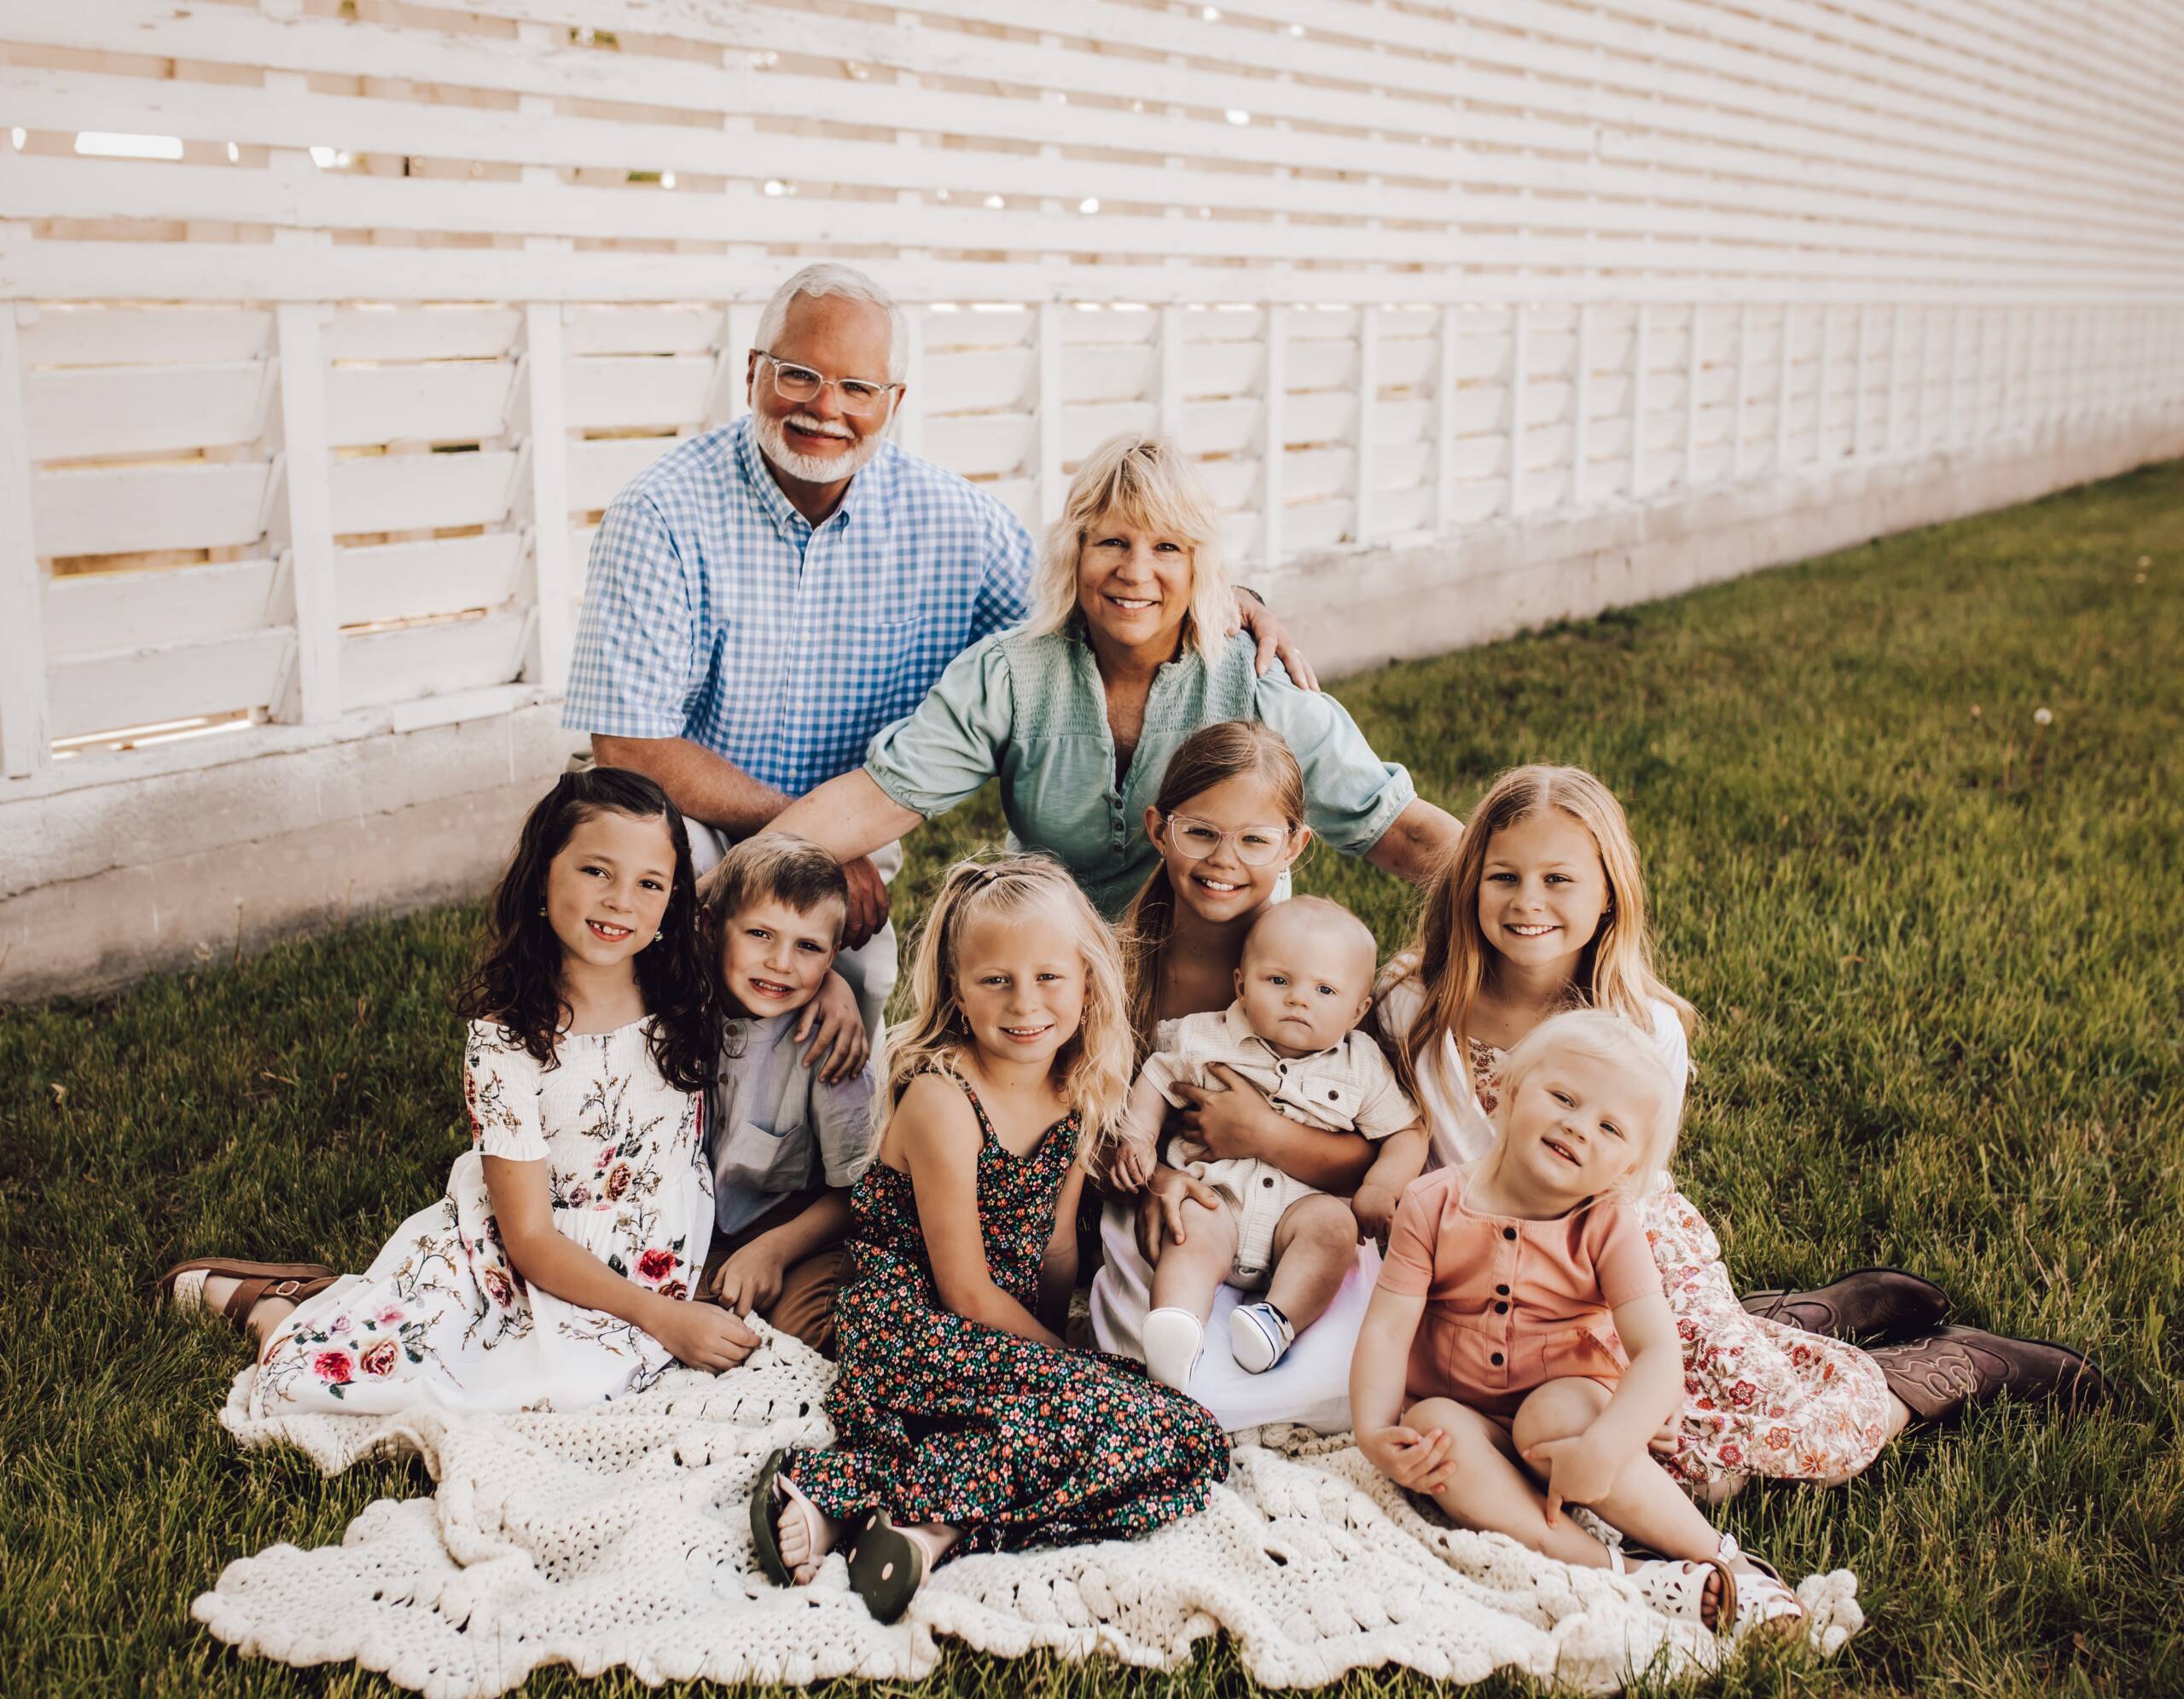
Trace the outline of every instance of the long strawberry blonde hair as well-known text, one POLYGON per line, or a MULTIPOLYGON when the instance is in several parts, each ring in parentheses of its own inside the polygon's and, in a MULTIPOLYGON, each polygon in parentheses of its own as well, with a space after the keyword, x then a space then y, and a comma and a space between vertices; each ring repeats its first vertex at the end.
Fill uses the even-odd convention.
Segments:
MULTIPOLYGON (((1301 767, 1283 739, 1260 722, 1236 720, 1202 727, 1180 745, 1170 757, 1152 806, 1165 819, 1202 792, 1232 778, 1250 774, 1265 782, 1292 834, 1306 824, 1306 791, 1301 767)), ((1164 955, 1175 928, 1176 897, 1164 857, 1134 898, 1123 927, 1130 1018, 1141 1054, 1152 1047, 1164 955)))
POLYGON ((989 916, 1013 921, 1037 916, 1058 936, 1073 938, 1083 961, 1086 983, 1079 1029, 1056 1054, 1054 1066, 1059 1091, 1081 1115, 1079 1154, 1085 1152, 1121 1118, 1131 1080, 1134 1055, 1119 952, 1112 933, 1061 865, 1041 855, 961 860, 949 868, 917 939, 910 976, 912 1013, 887 1031, 881 1070, 882 1088, 874 1098, 874 1129, 882 1131, 913 1077, 932 1069, 960 1079, 959 1058, 974 1042, 956 1000, 956 965, 963 928, 973 919, 989 916))
POLYGON ((1546 809, 1558 809, 1587 829, 1598 851, 1609 891, 1610 906, 1579 961, 1571 988, 1571 1007, 1595 1007, 1618 1014, 1645 1033, 1653 1031, 1653 1000, 1668 1003, 1689 1035, 1699 1025, 1693 1006, 1664 983, 1655 971, 1644 882, 1636 846, 1620 803, 1596 777, 1577 768, 1530 764, 1501 774, 1471 814, 1454 853, 1425 891, 1416 931, 1409 948, 1397 957, 1380 1001, 1398 983, 1414 981, 1424 999, 1407 1032, 1393 1032, 1376 1006, 1381 1033, 1394 1046, 1398 1072, 1413 1095, 1443 1032, 1462 1035, 1495 954, 1478 925, 1478 906, 1490 841, 1496 833, 1546 809))

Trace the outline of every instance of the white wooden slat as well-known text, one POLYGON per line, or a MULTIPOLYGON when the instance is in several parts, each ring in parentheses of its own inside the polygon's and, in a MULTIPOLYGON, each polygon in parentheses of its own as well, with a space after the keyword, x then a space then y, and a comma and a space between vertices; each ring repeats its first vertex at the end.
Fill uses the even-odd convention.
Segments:
POLYGON ((1062 386, 1066 404, 1158 397, 1159 351, 1150 345, 1065 345, 1062 358, 1062 386))
POLYGON ((1029 346, 1015 346, 935 352, 928 344, 925 383, 928 412, 942 409, 953 412, 988 409, 1010 411, 1028 408, 1034 398, 1037 372, 1037 354, 1029 346))
POLYGON ((212 641, 125 651, 58 662, 50 669, 50 735, 61 739, 200 716, 215 716, 267 706, 290 667, 294 633, 278 626, 212 641))
POLYGON ((1463 322, 1460 310, 1452 306, 1439 310, 1437 373, 1434 383, 1436 414, 1434 437, 1436 449, 1434 517, 1438 529, 1445 532, 1455 525, 1455 457, 1457 438, 1456 409, 1463 322))
POLYGON ((344 706, 348 710, 445 695, 514 680, 522 670, 528 617, 520 612, 503 612, 396 630, 346 635, 340 640, 344 706))
POLYGON ((926 425, 926 455, 936 462, 967 478, 1014 474, 1031 463, 1037 449, 1035 415, 1010 413, 957 415, 928 415, 926 425))
POLYGON ((275 335, 280 362, 280 433, 285 473, 282 503, 273 516, 272 540, 282 565, 286 606, 274 612, 293 622, 295 635, 294 697, 278 705, 281 716, 311 725, 338 717, 340 696, 338 600, 332 528, 331 449, 328 436, 327 366, 321 338, 331 310, 317 304, 282 304, 275 310, 275 335))
POLYGON ((1268 572, 1278 572, 1298 542, 1287 525, 1286 484, 1291 346, 1289 333, 1292 313, 1278 304, 1264 312, 1264 368, 1258 447, 1260 473, 1259 561, 1268 572))
MULTIPOLYGON (((1060 165, 1010 153, 949 151, 938 159, 921 159, 920 150, 810 136, 731 136, 682 124, 648 125, 561 116, 546 132, 504 111, 347 98, 286 102, 276 91, 0 67, 0 96, 13 96, 22 115, 73 128, 102 104, 120 109, 112 121, 169 126, 181 135, 290 146, 340 145, 357 153, 415 153, 497 160, 587 165, 604 158, 655 169, 756 177, 786 176, 920 189, 965 187, 961 173, 973 171, 979 189, 1031 194, 1045 188, 1068 199, 1095 193, 1116 200, 1208 201, 1225 206, 1441 221, 1446 212, 1444 192, 1363 183, 1217 171, 1157 171, 1105 159, 1060 165), (753 143, 777 145, 779 157, 753 151, 753 143)), ((1717 213, 1740 220, 1750 235, 1798 240, 1789 219, 1821 214, 1846 227, 1860 218, 1895 216, 1891 204, 1856 194, 1813 200, 1773 183, 1740 198, 1734 190, 1748 178, 1700 175, 1687 184, 1661 181, 1658 161, 1629 170, 1593 160, 1585 171, 1588 194, 1641 197, 1651 225, 1693 235, 1728 235, 1717 213), (1712 212, 1696 208, 1700 197, 1721 203, 1712 212)), ((1931 241, 1943 231, 1967 232, 1961 256, 1989 252, 2011 231, 2012 201, 1969 210, 1944 194, 1896 225, 1898 239, 1931 241)), ((1467 157, 1467 188, 1542 186, 1493 155, 1467 157)), ((1330 138, 1320 135, 1310 165, 1374 169, 1367 162, 1322 157, 1330 138)), ((960 99, 949 115, 927 114, 936 126, 960 132, 966 120, 960 99)), ((1019 130, 1007 122, 972 128, 1014 142, 1019 130)), ((1552 221, 1565 215, 1554 202, 1538 204, 1536 217, 1552 221)), ((869 91, 884 99, 915 94, 900 84, 869 91)), ((1612 201, 1591 216, 1618 216, 1612 201)), ((1902 193, 1902 171, 1885 188, 1902 193)), ((2108 233, 2097 225, 2086 233, 2097 241, 2108 233)))
POLYGON ((271 462, 252 461, 211 464, 151 465, 41 470, 35 475, 32 508, 38 548, 49 557, 253 545, 265 531, 264 517, 271 462))
POLYGON ((702 308, 649 307, 616 307, 577 309, 566 316, 563 334, 565 350, 570 357, 606 355, 691 355, 712 352, 721 329, 719 312, 702 308))
POLYGON ((381 444, 404 439, 457 444, 501 436, 515 368, 513 362, 502 360, 461 360, 421 363, 336 367, 327 374, 328 440, 336 448, 381 444))
POLYGON ((270 349, 271 314, 261 309, 174 309, 130 304, 90 306, 42 305, 20 329, 21 358, 28 367, 179 364, 211 366, 261 359, 270 349))
POLYGON ((589 430, 694 423, 701 421, 714 374, 714 361, 708 355, 658 357, 588 357, 567 362, 567 406, 570 428, 589 430))
POLYGON ((1156 400, 1144 400, 1068 406, 1062 411, 1060 426, 1063 461, 1069 465, 1078 464, 1107 439, 1121 433, 1144 434, 1158 430, 1159 409, 1156 400))
POLYGON ((576 629, 571 612, 584 581, 567 549, 566 522, 571 508, 567 373, 562 315, 555 304, 534 301, 525 307, 526 412, 523 419, 531 495, 530 510, 521 517, 527 528, 531 560, 530 600, 534 612, 535 662, 527 675, 550 689, 562 689, 568 679, 576 629))
POLYGON ((321 334, 327 358, 333 362, 496 360, 512 352, 520 316, 515 308, 442 304, 427 307, 377 307, 337 310, 321 334))
POLYGON ((202 642, 242 635, 265 628, 278 568, 269 558, 195 566, 77 575, 47 579, 44 600, 44 627, 48 652, 56 662, 106 652, 202 642))
POLYGON ((48 673, 42 587, 44 577, 33 533, 34 478, 32 449, 23 401, 25 369, 19 338, 18 307, 0 300, 0 773, 12 778, 33 774, 49 759, 48 673))
POLYGON ((1353 507, 1351 541, 1362 544, 1373 538, 1380 520, 1376 505, 1379 481, 1378 401, 1381 382, 1379 318, 1374 308, 1362 310, 1356 345, 1352 489, 1353 507))
MULTIPOLYGON (((523 559, 523 535, 512 531, 463 537, 341 548, 336 551, 337 623, 342 627, 397 621, 500 606, 516 595, 523 559)), ((563 527, 563 547, 567 548, 568 532, 563 527)))
POLYGON ((677 444, 680 438, 642 436, 572 440, 568 449, 568 502, 571 511, 583 513, 603 511, 624 484, 677 444))
POLYGON ((1531 386, 1530 361, 1533 340, 1530 306, 1519 305, 1516 310, 1510 340, 1510 365, 1508 370, 1508 451, 1506 500, 1507 518, 1519 518, 1525 510, 1526 465, 1521 449, 1526 436, 1531 386))
POLYGON ((1066 490, 1064 469, 1066 451, 1064 420, 1066 400, 1063 362, 1066 307, 1049 301, 1039 306, 1037 328, 1037 372, 1034 402, 1036 469, 1041 525, 1052 522, 1061 512, 1066 490))
POLYGON ((331 473, 332 531, 344 536, 498 523, 508 516, 516 459, 514 452, 497 451, 345 457, 335 460, 331 473))
POLYGON ((268 362, 247 360, 212 363, 82 367, 26 372, 24 403, 33 451, 43 460, 143 455, 184 449, 231 446, 254 442, 263 432, 268 395, 268 362))

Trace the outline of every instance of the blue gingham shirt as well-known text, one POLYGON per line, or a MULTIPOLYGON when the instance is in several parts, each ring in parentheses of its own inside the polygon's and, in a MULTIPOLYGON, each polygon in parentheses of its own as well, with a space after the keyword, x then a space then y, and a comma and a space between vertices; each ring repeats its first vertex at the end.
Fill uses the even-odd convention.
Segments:
POLYGON ((570 729, 638 739, 682 737, 719 753, 751 776, 793 797, 859 765, 872 736, 914 707, 960 651, 1025 616, 1031 557, 1031 537, 1011 511, 961 478, 888 444, 853 479, 836 511, 816 529, 789 502, 767 469, 746 417, 675 447, 624 488, 607 511, 593 544, 562 722, 570 729))

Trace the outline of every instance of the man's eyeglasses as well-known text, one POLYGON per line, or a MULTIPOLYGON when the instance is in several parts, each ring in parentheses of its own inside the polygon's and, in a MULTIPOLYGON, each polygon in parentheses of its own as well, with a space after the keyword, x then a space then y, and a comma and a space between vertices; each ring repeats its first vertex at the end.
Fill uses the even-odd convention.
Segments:
POLYGON ((1247 867, 1266 866, 1281 857, 1293 829, 1285 825, 1252 825, 1225 832, 1208 821, 1177 813, 1166 816, 1170 844, 1185 859, 1195 862, 1215 854, 1226 844, 1233 844, 1237 859, 1247 867))
POLYGON ((867 416, 881 408, 890 392, 902 389, 902 385, 855 379, 834 379, 805 366, 781 361, 766 351, 754 351, 772 367, 774 391, 783 399, 796 404, 812 402, 830 384, 835 388, 842 412, 853 416, 867 416))

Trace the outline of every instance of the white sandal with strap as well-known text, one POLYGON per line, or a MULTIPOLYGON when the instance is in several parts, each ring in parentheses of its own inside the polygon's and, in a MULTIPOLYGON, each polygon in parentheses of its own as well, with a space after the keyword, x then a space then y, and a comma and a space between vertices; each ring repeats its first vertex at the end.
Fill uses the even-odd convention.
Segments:
POLYGON ((1773 1566, 1742 1551, 1731 1535, 1722 1534, 1720 1557, 1731 1563, 1740 1557, 1751 1571, 1744 1574, 1734 1621, 1738 1634, 1751 1629, 1769 1638, 1792 1640, 1804 1636, 1808 1614, 1798 1596, 1773 1566))
POLYGON ((1612 1569, 1631 1580, 1641 1599, 1661 1615, 1698 1622, 1725 1638, 1737 1622, 1739 1606, 1738 1580, 1729 1564, 1736 1548, 1724 1535, 1729 1551, 1707 1559, 1694 1561, 1660 1558, 1630 1563, 1619 1545, 1607 1547, 1612 1569), (1709 1581, 1718 1576, 1720 1585, 1709 1622, 1705 1593, 1709 1581))

